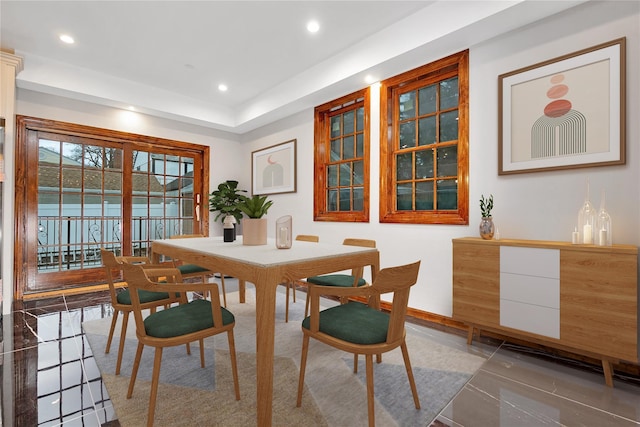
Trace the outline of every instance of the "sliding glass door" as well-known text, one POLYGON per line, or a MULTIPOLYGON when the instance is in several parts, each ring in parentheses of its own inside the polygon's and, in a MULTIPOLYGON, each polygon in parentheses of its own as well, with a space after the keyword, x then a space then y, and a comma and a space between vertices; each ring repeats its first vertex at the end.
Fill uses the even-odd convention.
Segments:
POLYGON ((208 148, 191 144, 154 139, 152 145, 145 141, 146 137, 29 118, 18 118, 22 123, 17 153, 20 157, 18 175, 23 174, 26 187, 16 193, 16 211, 24 209, 21 219, 22 243, 16 253, 17 266, 24 266, 21 275, 18 267, 19 293, 29 293, 104 282, 99 249, 103 247, 124 255, 149 255, 151 241, 170 237, 175 234, 206 233, 207 224, 200 219, 201 200, 207 192, 205 186, 205 166, 208 162, 208 148), (25 205, 19 205, 18 200, 23 200, 25 205))

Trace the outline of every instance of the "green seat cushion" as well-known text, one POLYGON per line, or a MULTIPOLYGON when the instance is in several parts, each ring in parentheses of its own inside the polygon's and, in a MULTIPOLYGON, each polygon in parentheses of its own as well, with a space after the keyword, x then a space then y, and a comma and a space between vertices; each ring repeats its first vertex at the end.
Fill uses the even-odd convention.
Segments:
MULTIPOLYGON (((352 287, 354 282, 354 276, 350 275, 342 274, 331 274, 327 275, 315 276, 307 278, 307 282, 315 284, 324 286, 347 287, 352 287)), ((366 280, 363 278, 359 278, 357 286, 363 286, 366 284, 366 280)))
POLYGON ((184 264, 177 267, 182 275, 192 274, 199 273, 205 273, 209 271, 209 270, 203 267, 193 264, 184 264))
MULTIPOLYGON (((389 322, 389 314, 373 309, 364 304, 357 302, 350 302, 345 304, 334 307, 324 310, 319 313, 319 330, 324 333, 331 336, 351 343, 368 345, 386 342, 389 322)), ((310 329, 310 316, 303 320, 302 324, 303 328, 310 329)))
MULTIPOLYGON (((142 290, 139 290, 138 293, 141 304, 142 303, 152 302, 169 298, 169 294, 165 292, 158 292, 142 290)), ((131 305, 132 303, 129 289, 125 289, 117 294, 117 299, 118 303, 125 305, 131 305)))
MULTIPOLYGON (((145 328, 147 335, 159 338, 167 338, 179 336, 214 327, 212 313, 211 302, 207 300, 195 300, 188 303, 162 310, 148 316, 144 321, 145 328)), ((224 308, 222 308, 222 314, 223 324, 226 325, 233 323, 235 319, 233 314, 224 308)))

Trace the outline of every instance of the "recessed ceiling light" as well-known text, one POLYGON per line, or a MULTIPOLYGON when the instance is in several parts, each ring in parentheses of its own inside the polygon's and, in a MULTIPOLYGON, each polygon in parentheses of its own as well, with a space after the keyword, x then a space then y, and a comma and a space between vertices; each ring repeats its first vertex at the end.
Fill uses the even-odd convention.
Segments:
POLYGON ((59 39, 63 42, 67 44, 74 44, 75 42, 75 40, 70 35, 64 34, 59 36, 59 39))
POLYGON ((371 75, 366 75, 364 79, 365 83, 370 84, 374 83, 377 80, 371 75))
POLYGON ((228 90, 228 89, 227 85, 223 84, 219 84, 218 86, 218 90, 222 92, 224 92, 228 90))
POLYGON ((315 33, 319 31, 320 27, 319 23, 316 21, 309 21, 307 24, 307 30, 311 33, 315 33))
POLYGON ((136 111, 136 108, 135 107, 130 105, 130 106, 127 107, 128 110, 132 111, 136 111))

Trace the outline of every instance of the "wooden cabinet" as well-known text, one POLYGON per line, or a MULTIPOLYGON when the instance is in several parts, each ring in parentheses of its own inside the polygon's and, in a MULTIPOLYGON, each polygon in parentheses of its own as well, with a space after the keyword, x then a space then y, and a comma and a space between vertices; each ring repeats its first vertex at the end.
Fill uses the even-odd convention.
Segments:
POLYGON ((574 245, 563 242, 517 240, 485 240, 478 238, 453 239, 453 318, 469 325, 468 342, 472 340, 474 331, 483 329, 601 359, 607 384, 612 385, 612 364, 622 360, 638 364, 638 247, 623 245, 604 247, 588 245, 574 245))

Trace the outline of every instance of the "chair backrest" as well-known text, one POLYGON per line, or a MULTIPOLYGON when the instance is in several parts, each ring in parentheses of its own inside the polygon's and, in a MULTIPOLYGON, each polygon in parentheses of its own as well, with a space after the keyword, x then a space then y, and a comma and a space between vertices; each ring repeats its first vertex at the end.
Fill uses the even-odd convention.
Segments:
POLYGON ((372 292, 378 295, 393 292, 393 301, 390 314, 389 325, 387 336, 387 342, 392 342, 401 338, 404 332, 404 325, 408 304, 410 289, 417 281, 421 260, 413 263, 395 267, 386 268, 379 271, 372 285, 372 292))
POLYGON ((142 313, 143 308, 140 301, 138 290, 143 290, 159 292, 165 291, 162 289, 158 289, 158 285, 150 280, 148 276, 159 281, 160 277, 164 283, 169 283, 173 284, 182 282, 182 277, 180 272, 177 268, 167 267, 162 267, 150 269, 145 269, 140 265, 125 263, 120 264, 122 269, 130 290, 131 300, 136 327, 137 336, 146 336, 142 313))
MULTIPOLYGON (((365 247, 372 248, 376 248, 376 241, 371 239, 351 238, 345 238, 342 245, 355 246, 365 247)), ((364 272, 364 268, 360 267, 352 269, 351 275, 355 277, 356 283, 358 279, 363 277, 364 272)))
POLYGON ((301 241, 313 242, 318 243, 319 241, 319 236, 315 235, 297 235, 296 238, 296 240, 301 241))
POLYGON ((110 251, 100 248, 101 258, 105 271, 109 287, 112 304, 117 302, 117 297, 115 288, 113 271, 114 269, 121 270, 121 263, 117 261, 117 259, 114 253, 110 251))

